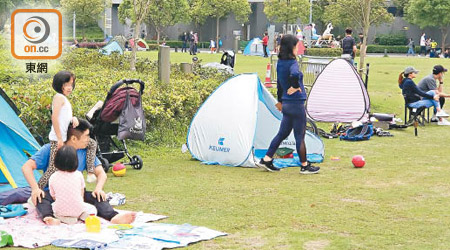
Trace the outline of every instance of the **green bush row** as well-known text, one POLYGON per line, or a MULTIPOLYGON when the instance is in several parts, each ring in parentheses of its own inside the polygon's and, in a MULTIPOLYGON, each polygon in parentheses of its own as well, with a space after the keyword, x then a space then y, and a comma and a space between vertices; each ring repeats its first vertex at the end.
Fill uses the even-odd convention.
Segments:
MULTIPOLYGON (((182 48, 183 44, 183 42, 182 41, 170 40, 171 41, 166 41, 166 45, 171 47, 172 48, 176 48, 174 47, 181 48, 182 48)), ((209 48, 209 42, 199 42, 198 44, 198 48, 209 48)), ((153 44, 153 45, 157 45, 157 41, 155 40, 146 40, 146 41, 149 46, 153 44)), ((187 47, 189 47, 189 43, 188 42, 187 47)), ((159 42, 162 43, 162 40, 159 42)))
POLYGON ((342 49, 338 48, 308 48, 305 53, 306 55, 311 56, 334 57, 341 56, 342 52, 342 49))
MULTIPOLYGON (((408 47, 405 45, 385 46, 383 45, 369 45, 368 44, 366 53, 384 53, 386 48, 387 52, 388 53, 404 53, 406 54, 408 50, 408 47)), ((415 51, 417 54, 420 50, 420 46, 415 46, 415 51)))
MULTIPOLYGON (((203 69, 196 65, 193 74, 185 74, 181 72, 177 64, 172 65, 170 83, 165 85, 158 81, 157 62, 146 60, 138 60, 135 71, 130 71, 129 56, 114 53, 110 56, 101 55, 96 50, 79 49, 64 53, 61 63, 55 71, 63 69, 69 70, 75 73, 77 77, 76 87, 70 97, 74 112, 77 117, 83 117, 98 100, 104 101, 108 91, 113 84, 122 79, 139 78, 145 82, 145 88, 143 96, 143 107, 147 121, 147 127, 146 142, 152 144, 174 146, 184 142, 188 127, 193 116, 201 104, 220 83, 230 77, 213 69, 203 69)), ((0 85, 14 101, 22 113, 21 117, 34 134, 47 139, 51 123, 51 106, 52 98, 55 93, 51 86, 51 79, 53 74, 31 80, 16 73, 8 72, 6 68, 0 67, 0 85)))
POLYGON ((375 39, 375 43, 379 45, 406 45, 408 40, 405 34, 380 34, 382 35, 378 35, 375 39))

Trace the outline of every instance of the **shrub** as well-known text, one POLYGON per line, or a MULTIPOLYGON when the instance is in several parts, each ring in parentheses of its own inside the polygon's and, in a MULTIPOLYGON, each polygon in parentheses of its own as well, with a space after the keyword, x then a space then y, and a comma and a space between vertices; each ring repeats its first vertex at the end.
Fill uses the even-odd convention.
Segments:
MULTIPOLYGON (((174 47, 181 48, 183 44, 183 42, 181 41, 177 41, 169 40, 171 41, 166 41, 166 45, 171 47, 172 48, 176 48, 174 47)), ((209 42, 199 42, 198 44, 198 48, 208 48, 209 46, 209 42)), ((148 40, 146 41, 149 46, 153 44, 157 46, 157 41, 155 40, 148 40)), ((162 43, 162 40, 160 40, 160 43, 162 43)), ((189 42, 188 45, 186 46, 189 46, 189 42)))
POLYGON ((81 42, 83 43, 79 43, 80 48, 90 48, 97 49, 101 48, 107 44, 104 42, 81 42))
POLYGON ((380 45, 406 45, 407 43, 407 38, 406 38, 405 34, 383 34, 376 37, 375 42, 376 43, 380 45))
MULTIPOLYGON (((77 85, 69 99, 72 104, 75 116, 83 117, 96 102, 100 100, 104 101, 107 93, 113 84, 122 79, 139 78, 145 82, 145 88, 142 100, 147 123, 146 143, 172 146, 179 145, 185 141, 187 131, 190 121, 201 104, 221 82, 230 77, 213 69, 205 69, 195 66, 193 74, 185 74, 181 72, 177 64, 172 65, 170 83, 164 84, 158 81, 157 62, 148 60, 138 60, 136 64, 136 71, 129 71, 129 56, 114 54, 107 56, 102 55, 95 50, 83 49, 76 49, 63 54, 61 64, 57 70, 66 69, 75 73, 77 77, 77 85)), ((22 113, 21 117, 29 128, 33 128, 32 133, 36 135, 41 135, 47 141, 51 123, 51 106, 52 98, 55 93, 51 87, 52 75, 42 79, 35 79, 31 81, 19 74, 7 72, 5 68, 0 67, 0 76, 9 81, 0 82, 0 85, 15 102, 22 113)))
POLYGON ((342 52, 342 49, 338 48, 308 48, 305 54, 309 56, 313 56, 332 57, 336 57, 341 56, 342 52))
MULTIPOLYGON (((395 46, 391 46, 375 45, 368 45, 367 48, 367 53, 384 53, 385 49, 387 49, 387 53, 407 53, 408 49, 407 46, 404 45, 400 46, 399 45, 395 46)), ((418 51, 420 50, 420 46, 416 46, 415 50, 418 51)))

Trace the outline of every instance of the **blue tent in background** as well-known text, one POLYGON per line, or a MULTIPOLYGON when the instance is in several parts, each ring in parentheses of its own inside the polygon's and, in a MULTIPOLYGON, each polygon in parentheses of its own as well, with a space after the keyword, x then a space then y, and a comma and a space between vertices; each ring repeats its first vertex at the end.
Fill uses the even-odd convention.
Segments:
MULTIPOLYGON (((259 56, 264 56, 264 52, 263 48, 262 41, 260 38, 256 37, 249 42, 245 48, 243 53, 244 55, 259 56)), ((270 52, 268 48, 267 49, 267 55, 270 55, 270 52)))
MULTIPOLYGON (((28 159, 27 153, 31 155, 35 154, 40 148, 40 146, 23 122, 18 116, 19 112, 15 105, 8 97, 4 91, 0 87, 0 132, 1 136, 0 143, 0 192, 1 192, 18 187, 26 187, 28 184, 22 173, 21 167, 28 159)), ((37 170, 34 172, 37 181, 41 177, 37 170)))
POLYGON ((113 40, 101 49, 100 50, 101 53, 105 55, 109 55, 113 52, 117 52, 121 54, 123 54, 124 50, 123 49, 117 41, 113 40))

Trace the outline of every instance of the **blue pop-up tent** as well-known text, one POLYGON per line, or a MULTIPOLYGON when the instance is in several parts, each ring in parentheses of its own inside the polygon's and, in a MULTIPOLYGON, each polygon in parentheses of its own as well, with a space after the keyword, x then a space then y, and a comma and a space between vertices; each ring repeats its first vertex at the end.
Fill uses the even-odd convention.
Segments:
MULTIPOLYGON (((249 42, 243 52, 244 55, 259 56, 264 56, 264 53, 262 41, 260 38, 256 37, 250 41, 249 42)), ((270 52, 268 48, 266 48, 268 56, 269 54, 270 56, 270 52)))
MULTIPOLYGON (((1 136, 0 143, 0 192, 8 190, 12 188, 29 186, 23 175, 21 168, 24 163, 28 160, 27 152, 31 156, 40 149, 40 146, 23 122, 18 116, 19 111, 8 97, 4 91, 0 87, 0 132, 1 136)), ((37 180, 41 176, 36 170, 34 174, 37 180)))
POLYGON ((100 50, 101 53, 105 55, 109 55, 113 52, 117 52, 122 55, 124 50, 117 41, 113 40, 111 42, 106 45, 102 48, 100 50))

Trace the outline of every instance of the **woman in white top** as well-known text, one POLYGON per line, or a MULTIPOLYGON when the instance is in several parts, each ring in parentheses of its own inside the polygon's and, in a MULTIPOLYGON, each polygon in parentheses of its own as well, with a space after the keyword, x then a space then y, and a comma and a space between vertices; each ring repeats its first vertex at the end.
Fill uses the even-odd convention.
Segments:
MULTIPOLYGON (((54 161, 57 150, 64 145, 64 143, 67 139, 67 133, 70 123, 74 127, 78 127, 78 118, 73 117, 72 106, 67 97, 70 95, 75 87, 75 80, 76 78, 74 74, 68 71, 59 71, 53 78, 52 88, 57 92, 53 98, 52 107, 52 125, 49 137, 51 148, 49 167, 40 180, 38 184, 41 189, 45 188, 51 175, 57 170, 54 165, 54 161)), ((92 183, 96 178, 94 172, 94 163, 97 146, 96 140, 91 139, 87 148, 87 168, 88 172, 87 181, 92 183)))

